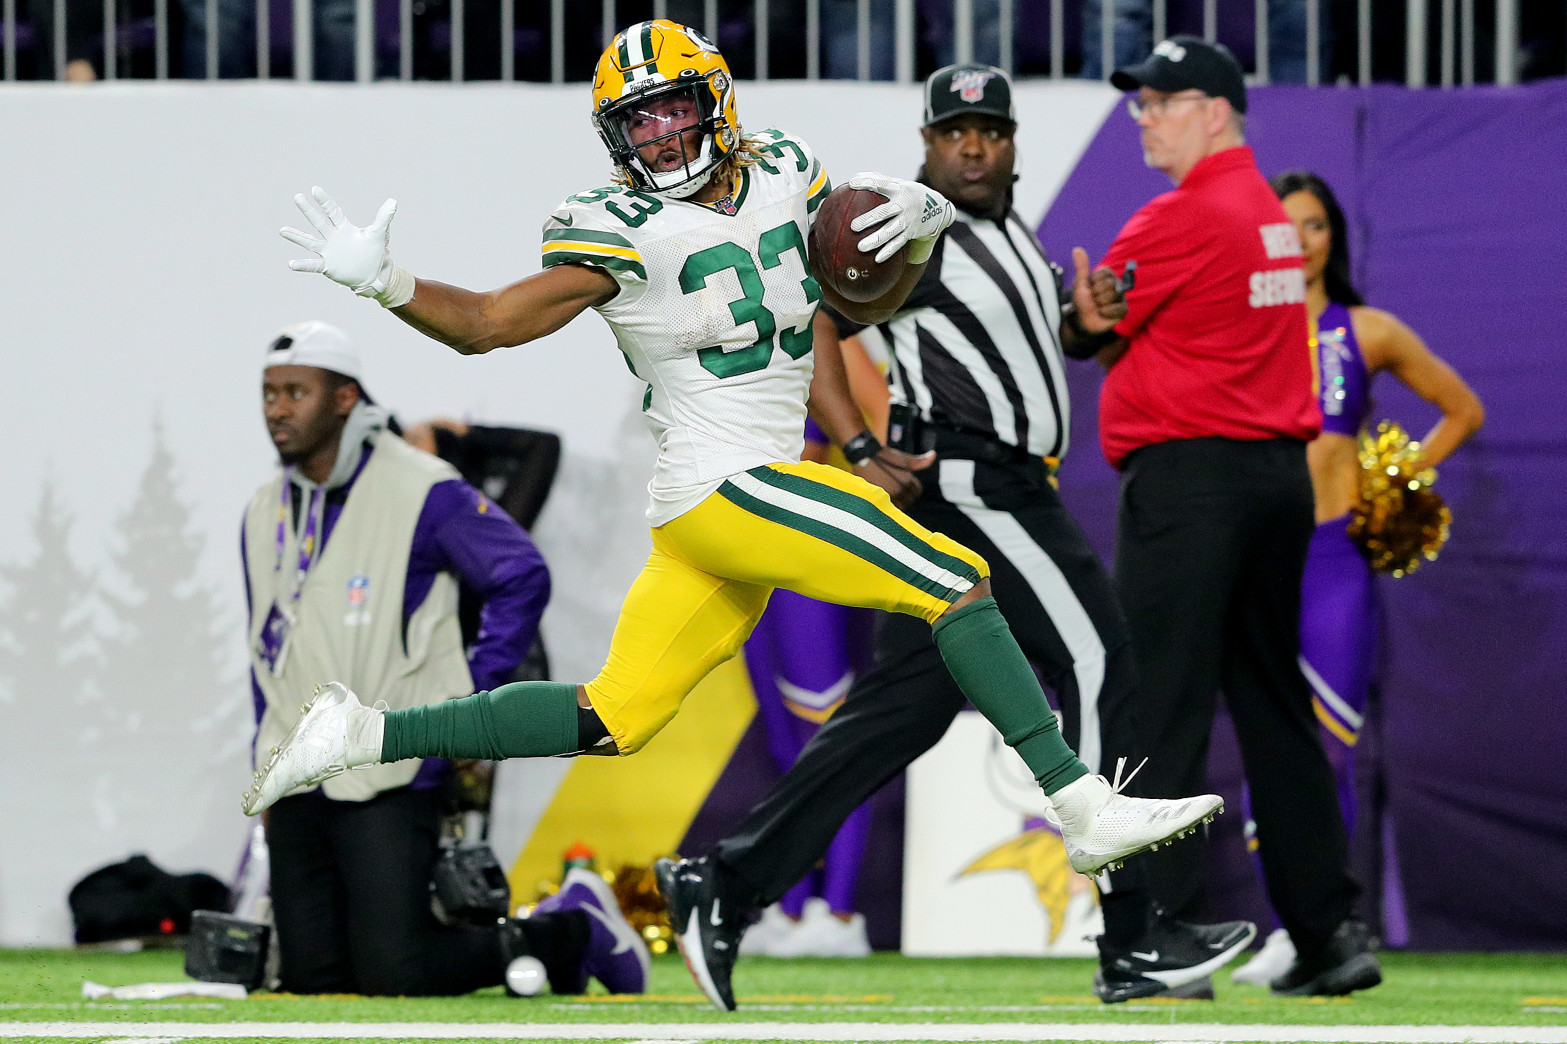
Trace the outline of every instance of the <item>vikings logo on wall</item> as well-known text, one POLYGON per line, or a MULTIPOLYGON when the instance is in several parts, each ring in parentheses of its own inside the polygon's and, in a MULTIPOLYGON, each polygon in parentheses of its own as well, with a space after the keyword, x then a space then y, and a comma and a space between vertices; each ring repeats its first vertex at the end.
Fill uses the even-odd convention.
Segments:
POLYGON ((344 623, 349 626, 359 626, 368 625, 371 619, 368 601, 370 585, 370 578, 363 573, 352 575, 347 584, 347 610, 344 623))
POLYGON ((960 95, 961 100, 967 103, 977 103, 983 99, 985 88, 989 81, 996 75, 992 72, 981 70, 966 70, 954 74, 950 89, 960 95))
POLYGON ((1097 954, 1095 944, 1084 939, 1102 933, 1102 920, 1092 880, 1072 871, 1059 832, 1044 819, 1046 803, 1028 769, 980 714, 964 711, 938 745, 910 767, 908 779, 903 944, 905 954, 924 956, 1012 955, 1077 957, 1097 954))
MULTIPOLYGON (((1084 934, 1098 934, 1101 929, 1095 924, 1098 895, 1090 879, 1072 870, 1059 829, 1036 811, 1042 807, 1038 786, 1022 761, 996 737, 987 754, 984 773, 988 789, 999 803, 1015 808, 1021 816, 1021 832, 978 856, 964 868, 959 877, 991 870, 1017 870, 1027 875, 1048 918, 1047 952, 1053 955, 1076 955, 1084 934), (1070 923, 1074 931, 1064 932, 1070 923)), ((1091 943, 1085 953, 1098 953, 1091 943)))

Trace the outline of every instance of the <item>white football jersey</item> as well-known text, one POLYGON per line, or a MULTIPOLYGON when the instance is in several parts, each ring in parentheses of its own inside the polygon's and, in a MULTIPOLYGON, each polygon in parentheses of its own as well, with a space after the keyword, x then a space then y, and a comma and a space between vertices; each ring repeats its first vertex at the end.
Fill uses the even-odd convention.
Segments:
POLYGON ((772 130, 751 137, 764 145, 764 160, 742 168, 731 209, 667 198, 615 185, 568 197, 544 224, 543 265, 584 264, 599 268, 617 280, 619 294, 597 309, 609 324, 633 373, 648 385, 642 409, 660 449, 647 517, 651 526, 663 525, 696 505, 732 475, 767 463, 799 461, 812 368, 812 321, 821 292, 810 273, 806 242, 816 208, 831 188, 825 172, 803 143, 772 130))

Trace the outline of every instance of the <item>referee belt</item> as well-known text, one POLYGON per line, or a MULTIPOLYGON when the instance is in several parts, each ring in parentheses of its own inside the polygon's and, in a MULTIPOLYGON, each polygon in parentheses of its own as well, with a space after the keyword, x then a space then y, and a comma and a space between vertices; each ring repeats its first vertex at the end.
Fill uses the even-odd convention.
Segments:
POLYGON ((1035 456, 1023 448, 980 433, 937 422, 926 422, 936 434, 935 449, 939 456, 974 460, 998 466, 1013 466, 1042 471, 1044 479, 1054 484, 1060 462, 1059 458, 1047 456, 1035 456))

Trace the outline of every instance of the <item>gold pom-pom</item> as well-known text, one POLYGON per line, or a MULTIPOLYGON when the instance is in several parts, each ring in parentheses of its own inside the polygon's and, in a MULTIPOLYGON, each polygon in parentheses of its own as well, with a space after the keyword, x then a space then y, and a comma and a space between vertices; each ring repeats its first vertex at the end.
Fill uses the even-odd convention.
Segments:
POLYGON ((1400 577, 1412 572, 1424 561, 1434 560, 1450 535, 1451 511, 1431 487, 1437 477, 1434 468, 1418 469, 1421 448, 1397 422, 1382 421, 1374 434, 1362 432, 1359 443, 1360 499, 1353 509, 1346 531, 1362 551, 1374 571, 1400 577))
POLYGON ((670 951, 675 945, 674 934, 669 922, 666 905, 658 889, 655 873, 651 865, 624 865, 605 875, 628 921, 642 936, 650 951, 655 955, 670 951))

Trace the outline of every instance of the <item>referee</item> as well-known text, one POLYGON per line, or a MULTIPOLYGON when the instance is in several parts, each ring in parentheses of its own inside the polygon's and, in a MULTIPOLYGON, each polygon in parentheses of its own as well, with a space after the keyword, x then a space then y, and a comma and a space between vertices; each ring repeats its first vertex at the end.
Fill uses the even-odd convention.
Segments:
MULTIPOLYGON (((995 597, 1025 652, 1057 695, 1065 737, 1093 773, 1116 751, 1104 751, 1101 735, 1134 702, 1138 682, 1126 624, 1109 577, 1054 489, 1051 470, 1067 449, 1069 410, 1061 347, 1091 353, 1126 311, 1121 292, 1108 269, 1090 275, 1085 251, 1074 251, 1077 279, 1063 317, 1059 270, 1047 260, 1029 228, 1011 207, 1016 125, 1007 76, 988 65, 958 65, 934 73, 925 85, 923 181, 950 199, 959 210, 902 310, 878 328, 891 348, 894 447, 882 448, 864 424, 844 389, 838 339, 860 328, 819 313, 811 409, 863 476, 889 490, 921 525, 960 540, 991 564, 995 597)), ((886 615, 878 632, 876 664, 743 823, 705 858, 720 896, 753 910, 775 902, 819 861, 845 818, 877 789, 937 742, 965 703, 924 624, 886 615)), ((1190 987, 1180 995, 1212 995, 1203 977, 1250 942, 1255 927, 1243 922, 1208 927, 1180 924, 1139 910, 1125 932, 1158 957, 1168 980, 1136 975, 1131 997, 1190 987)))

